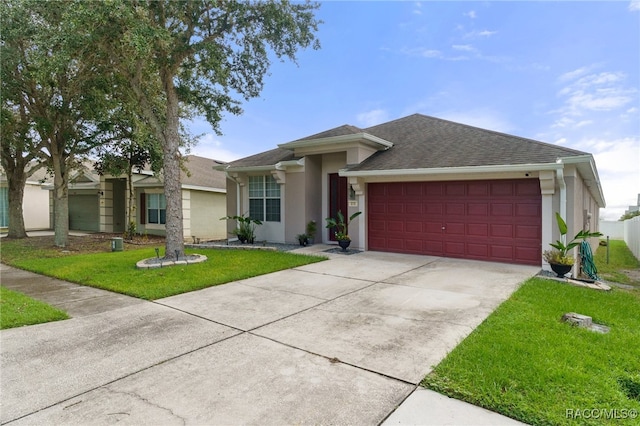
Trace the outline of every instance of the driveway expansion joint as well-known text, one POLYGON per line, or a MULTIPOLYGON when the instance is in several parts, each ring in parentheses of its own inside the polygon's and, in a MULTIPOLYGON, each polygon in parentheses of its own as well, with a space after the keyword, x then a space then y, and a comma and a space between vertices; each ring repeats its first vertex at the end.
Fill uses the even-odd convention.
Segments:
POLYGON ((404 379, 392 376, 381 372, 344 361, 335 356, 329 356, 318 353, 302 348, 286 343, 270 337, 250 332, 247 332, 247 334, 270 341, 283 346, 325 359, 332 364, 341 364, 364 371, 408 385, 414 386, 417 384, 404 379))
MULTIPOLYGON (((119 394, 129 396, 148 405, 169 413, 172 417, 180 421, 183 425, 187 425, 188 420, 178 415, 172 410, 170 408, 164 407, 158 404, 154 403, 148 399, 134 392, 130 392, 118 391, 111 389, 105 385, 101 388, 113 394, 119 394)), ((107 413, 107 415, 117 415, 119 414, 130 415, 129 413, 123 412, 116 413, 107 413)))

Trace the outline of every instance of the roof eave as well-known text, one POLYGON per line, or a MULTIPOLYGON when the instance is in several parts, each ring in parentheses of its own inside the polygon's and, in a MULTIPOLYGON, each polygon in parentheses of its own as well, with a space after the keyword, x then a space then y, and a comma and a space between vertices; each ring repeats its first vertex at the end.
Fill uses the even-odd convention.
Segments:
POLYGON ((203 186, 199 185, 183 184, 181 189, 190 190, 194 190, 206 192, 227 193, 226 189, 222 188, 203 186))
POLYGON ((297 167, 304 166, 304 157, 299 159, 279 161, 278 163, 270 165, 239 166, 235 167, 229 166, 217 170, 224 171, 230 173, 245 173, 268 172, 274 170, 285 170, 290 167, 297 167))
POLYGON ((370 170, 356 171, 340 170, 340 176, 351 177, 388 176, 406 175, 404 176, 421 175, 454 174, 479 173, 514 172, 528 172, 546 170, 555 170, 563 166, 556 163, 539 163, 537 164, 494 165, 482 166, 442 167, 438 168, 391 169, 383 170, 370 170))
POLYGON ((607 207, 603 191, 595 163, 594 155, 588 154, 584 155, 566 157, 560 157, 559 160, 565 164, 572 164, 576 165, 583 178, 585 184, 590 190, 596 201, 601 208, 607 207))

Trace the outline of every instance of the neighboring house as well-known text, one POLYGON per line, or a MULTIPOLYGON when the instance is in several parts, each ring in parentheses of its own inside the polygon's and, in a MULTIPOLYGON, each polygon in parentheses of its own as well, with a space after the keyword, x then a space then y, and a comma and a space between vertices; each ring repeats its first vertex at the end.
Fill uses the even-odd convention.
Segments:
POLYGON ((625 209, 625 214, 627 214, 639 211, 640 209, 640 194, 638 194, 637 203, 635 206, 629 206, 629 207, 626 211, 625 209))
MULTIPOLYGON (((49 215, 49 191, 45 190, 44 185, 47 180, 47 175, 46 168, 40 168, 31 175, 27 180, 24 191, 23 200, 23 215, 25 230, 41 230, 50 228, 49 215)), ((0 168, 0 228, 6 230, 9 224, 8 201, 8 183, 4 171, 0 168)))
POLYGON ((220 168, 227 172, 227 214, 247 214, 265 223, 257 228, 257 238, 277 242, 294 242, 310 219, 319 222, 317 240, 328 244, 335 238, 324 226, 326 217, 335 215, 337 211, 364 212, 349 227, 353 248, 536 265, 542 265, 542 251, 550 248, 549 243, 559 238, 555 217, 556 211, 566 218, 571 236, 583 228, 597 231, 599 210, 605 203, 595 163, 591 154, 584 152, 417 114, 364 129, 346 125, 288 143, 280 144, 278 148, 232 162, 220 168))
MULTIPOLYGON (((121 233, 127 230, 126 215, 129 200, 126 177, 100 176, 90 166, 81 171, 77 172, 71 177, 69 187, 69 225, 72 230, 121 233)), ((202 239, 222 239, 227 237, 225 221, 218 220, 226 214, 226 184, 225 173, 213 169, 223 163, 211 159, 190 155, 185 157, 184 166, 190 173, 181 172, 183 213, 183 226, 185 239, 196 237, 202 239)), ((132 177, 137 209, 134 220, 139 233, 157 235, 165 235, 166 205, 162 179, 148 170, 134 171, 132 177)))

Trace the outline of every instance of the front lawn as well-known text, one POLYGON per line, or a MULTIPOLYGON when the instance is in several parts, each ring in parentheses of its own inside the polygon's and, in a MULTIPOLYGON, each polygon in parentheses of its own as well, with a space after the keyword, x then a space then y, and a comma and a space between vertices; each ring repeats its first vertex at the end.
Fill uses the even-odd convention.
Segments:
POLYGON ((615 289, 610 292, 604 292, 572 286, 538 278, 532 278, 526 282, 484 322, 450 353, 422 382, 423 386, 533 425, 598 424, 637 425, 640 420, 636 417, 640 409, 640 291, 615 289), (568 312, 575 312, 591 316, 594 322, 611 327, 609 334, 600 334, 584 329, 573 327, 560 321, 562 315, 568 312))
POLYGON ((186 249, 187 254, 198 253, 208 256, 207 262, 185 266, 175 266, 156 269, 137 269, 135 265, 138 260, 157 256, 152 246, 139 249, 127 249, 121 252, 109 252, 82 254, 65 254, 58 250, 24 250, 24 242, 16 241, 5 241, 2 248, 2 258, 3 262, 22 269, 85 285, 104 289, 148 300, 157 299, 281 270, 325 260, 323 257, 302 255, 284 252, 256 250, 208 249, 186 249))
POLYGON ((42 302, 33 299, 21 293, 0 287, 0 329, 5 329, 67 319, 69 318, 66 313, 42 302))

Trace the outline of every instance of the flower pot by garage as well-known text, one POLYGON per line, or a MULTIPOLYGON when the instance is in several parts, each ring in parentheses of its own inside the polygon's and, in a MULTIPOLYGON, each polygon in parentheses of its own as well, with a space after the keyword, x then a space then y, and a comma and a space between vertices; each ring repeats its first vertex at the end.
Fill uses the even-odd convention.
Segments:
POLYGON ((572 265, 559 264, 550 263, 550 266, 552 270, 556 273, 558 277, 563 278, 567 273, 571 271, 572 267, 572 265))
POLYGON ((342 249, 342 251, 346 251, 349 246, 351 242, 351 240, 339 240, 338 243, 339 245, 342 249))

